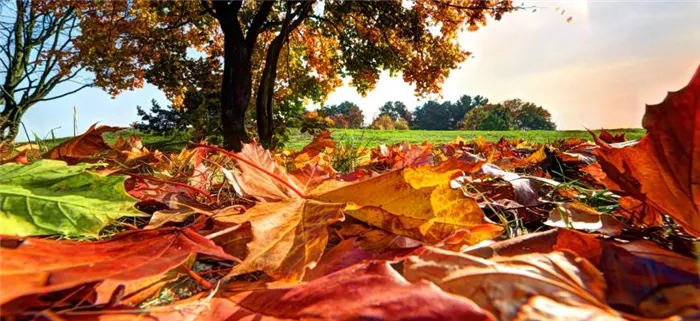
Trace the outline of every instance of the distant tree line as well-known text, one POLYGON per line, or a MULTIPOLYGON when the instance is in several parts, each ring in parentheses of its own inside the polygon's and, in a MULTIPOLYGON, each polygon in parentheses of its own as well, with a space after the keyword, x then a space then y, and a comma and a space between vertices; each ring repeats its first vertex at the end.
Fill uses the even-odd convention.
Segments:
MULTIPOLYGON (((410 111, 402 101, 388 101, 379 108, 379 113, 369 124, 368 128, 387 130, 397 129, 450 130, 555 130, 556 126, 547 110, 533 103, 517 99, 508 100, 498 103, 490 103, 488 99, 480 95, 473 96, 463 95, 458 100, 439 102, 430 100, 410 111)), ((150 114, 138 106, 138 114, 142 117, 142 121, 134 126, 139 129, 162 134, 166 134, 174 130, 183 130, 189 127, 196 129, 194 135, 204 138, 221 135, 217 120, 218 108, 218 98, 216 94, 199 91, 187 91, 182 108, 163 108, 154 101, 150 114)), ((301 128, 304 132, 315 133, 328 128, 365 128, 365 116, 358 105, 348 100, 336 105, 326 105, 304 115, 297 113, 278 115, 281 119, 280 123, 290 127, 301 128)))
MULTIPOLYGON (((512 99, 497 103, 490 103, 488 99, 480 95, 472 96, 464 95, 455 101, 449 101, 439 102, 431 100, 417 107, 412 113, 402 101, 389 101, 380 107, 378 116, 370 122, 369 128, 376 129, 409 129, 440 130, 457 130, 461 129, 480 130, 555 130, 556 126, 547 110, 530 102, 526 102, 520 99, 512 99)), ((341 128, 362 128, 365 121, 362 111, 356 104, 349 101, 345 101, 337 105, 323 106, 315 112, 317 117, 328 117, 334 122, 330 127, 341 128)))

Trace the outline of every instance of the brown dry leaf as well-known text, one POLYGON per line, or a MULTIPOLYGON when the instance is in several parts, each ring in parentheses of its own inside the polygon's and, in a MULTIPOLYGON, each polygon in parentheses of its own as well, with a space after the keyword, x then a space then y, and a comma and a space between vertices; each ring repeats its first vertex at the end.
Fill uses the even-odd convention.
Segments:
POLYGON ((212 242, 188 229, 162 228, 157 230, 140 230, 122 233, 108 240, 95 242, 58 241, 34 238, 21 239, 13 237, 2 237, 0 268, 0 301, 3 305, 2 314, 11 313, 14 307, 23 310, 28 309, 27 303, 31 297, 107 280, 124 283, 162 275, 184 263, 195 254, 204 254, 227 260, 238 260, 225 253, 212 242))
MULTIPOLYGON (((528 206, 536 205, 539 203, 538 199, 538 195, 532 184, 530 179, 525 178, 516 173, 504 170, 493 164, 488 163, 481 166, 481 172, 486 175, 492 178, 498 178, 508 182, 512 186, 513 190, 514 200, 520 204, 528 206)), ((543 179, 538 179, 541 181, 551 181, 552 184, 558 185, 558 183, 554 181, 543 179)))
POLYGON ((697 320, 700 315, 700 284, 685 284, 683 285, 670 286, 661 288, 651 294, 639 304, 639 309, 643 315, 654 318, 663 318, 675 315, 683 317, 688 320, 697 320))
POLYGON ((234 170, 231 176, 235 179, 231 184, 236 184, 241 192, 247 197, 254 197, 262 201, 276 201, 290 199, 297 199, 302 198, 302 194, 304 189, 303 185, 285 171, 261 145, 253 143, 254 144, 245 144, 240 152, 235 154, 238 167, 240 168, 240 172, 234 170))
POLYGON ((10 158, 1 160, 0 162, 1 164, 16 162, 20 164, 25 165, 29 164, 30 160, 40 159, 41 157, 40 153, 38 149, 25 149, 20 151, 14 156, 10 158))
MULTIPOLYGON (((163 274, 145 277, 140 279, 132 280, 125 282, 121 280, 108 279, 98 284, 95 288, 96 297, 93 304, 107 304, 110 300, 116 291, 119 291, 119 287, 123 287, 123 295, 119 302, 113 302, 122 305, 127 305, 134 306, 140 303, 159 291, 169 282, 174 281, 181 275, 185 273, 181 268, 176 268, 163 274)), ((194 259, 192 256, 188 261, 182 264, 190 266, 194 259)))
POLYGON ((405 143, 399 144, 400 148, 395 151, 393 168, 398 169, 406 167, 416 167, 427 164, 433 164, 434 161, 432 151, 433 145, 425 142, 420 145, 409 145, 405 143))
POLYGON ((142 201, 154 200, 167 205, 173 200, 178 200, 181 196, 192 200, 195 200, 200 191, 193 187, 183 183, 163 181, 154 179, 150 179, 150 177, 138 176, 133 176, 126 180, 124 184, 126 190, 129 195, 142 201))
POLYGON ((435 166, 435 170, 439 172, 444 172, 457 169, 462 171, 466 173, 474 173, 480 170, 482 166, 487 162, 476 155, 466 152, 460 152, 462 153, 456 154, 435 166))
POLYGON ((604 234, 613 236, 621 234, 622 229, 624 225, 613 218, 612 215, 600 213, 589 206, 579 202, 571 202, 559 204, 550 212, 548 219, 543 224, 554 227, 567 228, 571 228, 579 230, 593 230, 604 234))
POLYGON ((615 213, 630 219, 631 224, 648 227, 651 226, 659 226, 663 224, 663 214, 660 209, 631 196, 625 196, 620 198, 619 203, 619 208, 615 213))
POLYGON ((423 247, 396 248, 392 248, 390 244, 385 243, 379 248, 377 244, 363 240, 359 240, 354 238, 341 241, 340 243, 325 253, 315 268, 309 271, 305 276, 305 281, 317 279, 329 274, 360 262, 381 261, 395 262, 416 254, 421 252, 423 247))
POLYGON ((600 149, 595 152, 602 168, 615 183, 625 192, 657 208, 671 216, 690 234, 700 237, 700 129, 700 66, 689 84, 678 92, 670 92, 661 104, 647 106, 642 126, 649 131, 636 145, 616 149, 596 137, 600 149))
POLYGON ((500 320, 530 319, 528 315, 533 309, 542 310, 542 302, 532 302, 533 298, 542 297, 565 309, 575 309, 586 313, 565 316, 564 320, 586 320, 592 316, 605 319, 623 320, 614 310, 603 303, 605 298, 605 282, 600 273, 591 263, 578 257, 571 252, 554 252, 546 254, 529 254, 511 257, 497 257, 489 261, 476 257, 428 247, 422 254, 408 258, 404 265, 404 274, 408 281, 430 280, 446 291, 471 299, 481 307, 495 315, 500 320))
POLYGON ((613 315, 609 313, 593 307, 587 306, 575 306, 564 304, 544 296, 533 296, 523 305, 513 319, 513 321, 568 321, 572 320, 599 321, 621 321, 625 319, 617 315, 613 315))
POLYGON ((153 229, 158 228, 168 223, 179 223, 183 222, 189 218, 189 217, 198 213, 198 211, 192 208, 182 207, 184 208, 172 209, 167 209, 155 211, 152 215, 147 226, 144 227, 144 229, 153 229))
POLYGON ((432 144, 425 142, 420 145, 413 145, 403 142, 391 146, 387 146, 383 144, 379 146, 378 150, 374 151, 372 157, 375 164, 380 167, 391 169, 399 169, 407 167, 415 167, 428 164, 433 164, 434 160, 432 151, 433 147, 432 144))
POLYGON ((640 241, 625 243, 618 243, 600 240, 590 235, 566 229, 556 229, 543 232, 534 233, 500 242, 491 245, 470 250, 465 253, 483 258, 507 257, 532 253, 548 253, 561 250, 569 250, 588 260, 602 272, 608 287, 606 298, 609 304, 616 307, 624 307, 626 311, 634 311, 638 308, 641 301, 646 298, 659 288, 677 284, 700 284, 697 262, 692 259, 661 248, 652 242, 640 241))
POLYGON ((225 209, 213 218, 220 223, 242 224, 246 222, 251 222, 253 240, 248 244, 248 254, 243 262, 232 269, 227 276, 233 276, 260 270, 281 282, 295 283, 302 279, 307 268, 313 268, 324 252, 328 238, 328 225, 343 219, 343 210, 346 204, 334 203, 323 203, 312 200, 294 199, 290 199, 278 202, 263 202, 255 205, 243 214, 228 214, 225 209))
POLYGON ((96 127, 94 123, 86 132, 80 135, 66 141, 53 148, 44 154, 42 158, 63 160, 70 164, 74 164, 84 160, 90 159, 94 155, 103 151, 112 149, 103 139, 102 134, 109 132, 115 132, 124 129, 120 127, 104 126, 100 126, 96 127))
POLYGON ((607 174, 603 171, 599 163, 594 163, 587 166, 581 168, 580 171, 586 173, 592 177, 594 181, 602 185, 611 190, 615 190, 617 191, 621 190, 619 186, 614 182, 608 178, 607 174))
POLYGON ((253 238, 244 251, 240 249, 241 242, 249 238, 237 239, 229 242, 225 237, 218 237, 237 253, 248 252, 245 260, 230 271, 229 277, 261 270, 281 283, 295 283, 302 280, 307 268, 313 268, 323 254, 328 238, 328 225, 344 218, 343 211, 347 205, 343 203, 331 203, 302 198, 304 190, 298 181, 284 171, 272 158, 268 151, 256 144, 246 144, 239 154, 224 153, 236 160, 241 172, 229 172, 228 178, 244 195, 251 196, 263 201, 256 204, 243 214, 239 214, 238 208, 223 209, 213 217, 218 225, 240 225, 246 223, 250 224, 250 229, 245 232, 253 238))
POLYGON ((538 164, 544 160, 545 160, 547 156, 545 152, 545 146, 543 146, 540 148, 535 152, 531 154, 527 157, 521 160, 515 160, 514 163, 519 166, 523 166, 534 165, 538 164))
POLYGON ((117 160, 120 164, 129 166, 140 163, 152 166, 163 161, 163 158, 159 151, 153 152, 149 151, 143 144, 140 138, 133 136, 131 136, 125 140, 120 135, 106 156, 111 159, 117 160))
POLYGON ((607 143, 616 143, 625 142, 626 140, 624 136, 626 135, 623 133, 615 135, 604 129, 602 129, 599 136, 600 139, 607 143))
POLYGON ((353 184, 345 185, 321 192, 314 192, 313 198, 322 201, 349 203, 346 213, 364 222, 399 235, 405 236, 433 244, 441 241, 460 231, 468 231, 460 242, 464 244, 474 244, 485 239, 490 239, 503 233, 501 227, 487 222, 483 213, 474 199, 464 196, 462 192, 451 188, 449 182, 460 171, 436 172, 426 166, 416 168, 409 168, 384 174, 353 184))
POLYGON ((621 243, 615 243, 615 246, 621 248, 638 257, 652 261, 661 263, 679 271, 684 271, 690 274, 697 274, 699 268, 694 260, 686 256, 662 248, 657 244, 653 242, 645 240, 636 240, 631 242, 621 243))
POLYGON ((288 173, 299 182, 304 182, 304 190, 311 190, 328 180, 337 176, 337 172, 329 165, 322 165, 322 162, 318 162, 314 163, 312 162, 306 164, 302 167, 295 170, 292 170, 288 173))

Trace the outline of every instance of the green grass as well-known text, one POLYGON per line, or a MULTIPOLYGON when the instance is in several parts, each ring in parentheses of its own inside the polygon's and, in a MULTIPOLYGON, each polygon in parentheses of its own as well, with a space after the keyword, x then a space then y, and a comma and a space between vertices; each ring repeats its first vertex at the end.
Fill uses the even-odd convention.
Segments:
MULTIPOLYGON (((458 136, 468 141, 481 137, 488 141, 497 141, 502 137, 509 139, 516 139, 521 138, 533 143, 550 143, 560 139, 575 138, 592 139, 588 131, 545 131, 541 130, 525 131, 468 131, 464 130, 446 131, 406 130, 389 130, 385 131, 365 129, 334 129, 331 136, 340 143, 356 146, 362 145, 372 147, 382 144, 392 144, 402 142, 417 144, 425 141, 437 143, 445 143, 453 140, 458 136)), ((144 134, 131 129, 116 133, 104 133, 105 140, 112 145, 120 135, 126 137, 133 135, 140 137, 146 146, 151 149, 157 149, 163 151, 178 151, 188 143, 188 137, 182 133, 172 136, 160 136, 144 134)), ((290 141, 286 144, 286 148, 298 150, 311 141, 313 137, 308 134, 303 134, 297 129, 291 129, 290 141)), ((616 129, 609 131, 614 134, 625 133, 627 139, 639 139, 645 134, 645 129, 616 129)), ((44 140, 40 142, 42 149, 47 149, 69 138, 70 137, 44 140)))
MULTIPOLYGON (((446 131, 411 130, 389 130, 385 131, 364 129, 334 129, 331 137, 341 142, 348 142, 352 145, 362 144, 368 146, 375 146, 379 144, 392 144, 400 142, 421 143, 425 141, 439 143, 446 143, 453 140, 458 136, 468 141, 481 137, 488 141, 498 141, 502 137, 509 139, 515 139, 522 138, 533 143, 550 143, 560 139, 576 138, 591 139, 591 135, 586 131, 548 131, 544 130, 522 131, 468 131, 464 130, 446 131)), ((289 148, 300 149, 311 140, 312 136, 296 132, 291 135, 291 141, 287 144, 289 148)), ((640 139, 646 131, 642 129, 617 129, 609 131, 613 134, 625 133, 626 139, 640 139)))

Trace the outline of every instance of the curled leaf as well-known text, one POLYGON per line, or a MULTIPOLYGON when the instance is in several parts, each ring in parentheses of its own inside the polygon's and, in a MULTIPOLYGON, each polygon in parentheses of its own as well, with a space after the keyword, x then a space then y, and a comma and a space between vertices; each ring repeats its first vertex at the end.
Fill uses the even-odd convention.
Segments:
POLYGON ((655 105, 648 105, 643 120, 643 126, 648 132, 636 145, 618 148, 607 144, 600 139, 596 138, 600 148, 596 153, 602 168, 611 180, 615 182, 623 192, 658 209, 672 217, 691 234, 700 237, 700 130, 700 89, 700 66, 689 84, 679 91, 669 93, 662 103, 655 105))
POLYGON ((92 158, 92 156, 103 151, 112 149, 103 139, 102 134, 109 132, 114 132, 124 129, 120 127, 104 126, 96 126, 94 123, 86 132, 80 135, 66 141, 53 148, 42 156, 47 159, 51 159, 64 160, 70 164, 74 164, 92 158))

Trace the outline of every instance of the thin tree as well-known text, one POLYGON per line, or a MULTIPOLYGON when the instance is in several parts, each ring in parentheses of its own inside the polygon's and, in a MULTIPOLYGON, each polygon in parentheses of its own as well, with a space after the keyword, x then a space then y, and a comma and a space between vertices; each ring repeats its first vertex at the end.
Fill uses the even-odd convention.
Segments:
POLYGON ((3 109, 0 113, 0 143, 5 144, 13 141, 18 133, 21 117, 31 107, 40 102, 55 100, 75 93, 93 84, 81 76, 82 67, 75 58, 75 52, 72 42, 79 34, 79 11, 74 7, 47 2, 24 0, 0 2, 0 75, 2 82, 0 99, 3 109), (64 89, 57 93, 59 85, 64 89))

